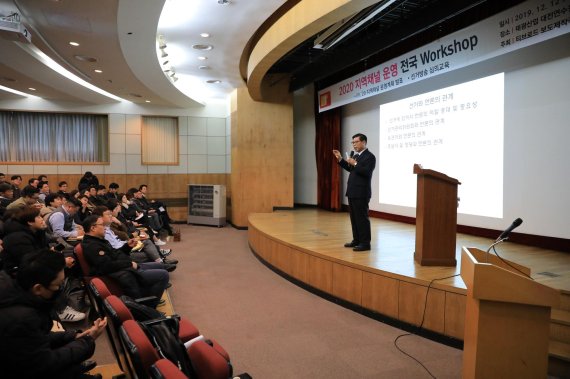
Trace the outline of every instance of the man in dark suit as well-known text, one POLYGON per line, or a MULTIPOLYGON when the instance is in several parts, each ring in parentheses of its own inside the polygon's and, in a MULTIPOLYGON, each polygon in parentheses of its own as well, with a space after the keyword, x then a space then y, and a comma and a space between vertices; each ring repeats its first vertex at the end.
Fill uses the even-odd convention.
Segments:
POLYGON ((353 240, 343 245, 356 251, 366 251, 370 250, 371 232, 370 223, 368 215, 369 203, 371 196, 371 182, 376 163, 376 158, 367 148, 367 137, 363 134, 359 133, 352 136, 352 143, 355 154, 349 158, 343 159, 342 154, 337 150, 332 151, 338 161, 339 165, 344 169, 350 172, 347 185, 346 197, 348 197, 351 223, 352 227, 353 240))

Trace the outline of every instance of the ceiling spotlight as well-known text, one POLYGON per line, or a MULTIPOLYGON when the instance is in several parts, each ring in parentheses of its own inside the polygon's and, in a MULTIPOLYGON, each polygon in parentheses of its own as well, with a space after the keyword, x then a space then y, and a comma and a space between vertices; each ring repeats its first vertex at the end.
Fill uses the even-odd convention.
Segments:
POLYGON ((162 63, 162 65, 166 65, 170 62, 167 60, 166 60, 162 63))
POLYGON ((150 103, 152 101, 149 100, 145 100, 146 103, 150 103))
POLYGON ((214 49, 212 45, 204 44, 194 44, 196 45, 192 45, 192 47, 193 49, 206 51, 214 49))
POLYGON ((167 45, 166 43, 163 35, 159 35, 158 38, 159 45, 159 49, 163 49, 167 47, 167 45))
POLYGON ((36 89, 32 87, 27 88, 32 91, 36 91, 36 89))
POLYGON ((207 80, 206 82, 210 84, 218 84, 222 82, 221 80, 207 80))
POLYGON ((99 69, 95 69, 94 72, 98 73, 102 73, 103 71, 99 69))
POLYGON ((226 5, 230 3, 230 0, 218 0, 218 2, 217 0, 218 4, 222 5, 226 5))
POLYGON ((209 38, 210 36, 210 34, 208 33, 200 33, 200 36, 204 38, 209 38))
POLYGON ((88 62, 92 63, 97 62, 97 60, 96 58, 82 55, 74 55, 74 58, 80 61, 88 62))
POLYGON ((173 82, 175 82, 179 79, 177 77, 172 77, 173 82))
POLYGON ((171 74, 168 75, 171 77, 175 76, 176 73, 173 71, 172 70, 171 74))
POLYGON ((199 56, 198 59, 201 60, 207 60, 208 58, 204 56, 199 56))
POLYGON ((206 70, 210 69, 210 66, 205 65, 201 65, 197 67, 201 70, 206 70))
POLYGON ((76 42, 70 41, 69 44, 76 47, 80 45, 80 44, 76 42))
POLYGON ((168 54, 163 50, 162 49, 161 58, 165 58, 168 57, 168 54))

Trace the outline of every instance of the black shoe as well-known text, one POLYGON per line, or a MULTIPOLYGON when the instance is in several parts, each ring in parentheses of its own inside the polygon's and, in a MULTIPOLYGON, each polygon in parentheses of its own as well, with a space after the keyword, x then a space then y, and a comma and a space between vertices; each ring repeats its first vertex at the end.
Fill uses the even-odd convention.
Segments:
POLYGON ((178 264, 178 260, 172 259, 163 258, 162 260, 164 264, 174 265, 178 264))
POLYGON ((92 360, 87 360, 85 361, 84 361, 80 364, 81 368, 81 373, 86 373, 91 370, 93 369, 97 366, 97 362, 92 360))
POLYGON ((172 249, 160 249, 160 254, 162 258, 163 256, 163 258, 168 256, 172 253, 172 249))
POLYGON ((352 241, 347 243, 346 244, 345 242, 344 247, 349 248, 353 248, 357 246, 358 246, 358 242, 352 241))
POLYGON ((358 245, 353 248, 353 251, 367 251, 371 250, 371 246, 369 245, 358 245))
POLYGON ((165 270, 167 270, 169 272, 173 272, 177 267, 176 265, 172 264, 165 264, 165 270))

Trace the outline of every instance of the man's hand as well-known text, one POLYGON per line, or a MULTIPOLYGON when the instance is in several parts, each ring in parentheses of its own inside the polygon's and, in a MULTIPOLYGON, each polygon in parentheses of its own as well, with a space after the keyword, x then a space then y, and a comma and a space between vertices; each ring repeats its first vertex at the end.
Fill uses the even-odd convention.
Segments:
POLYGON ((127 245, 131 248, 133 248, 137 245, 138 241, 133 238, 134 239, 130 239, 127 241, 127 245))
POLYGON ((103 332, 104 331, 107 324, 107 320, 105 316, 103 319, 99 318, 95 321, 92 327, 85 331, 76 335, 76 338, 80 338, 84 336, 89 335, 94 339, 97 339, 103 332))
POLYGON ((77 232, 77 236, 82 236, 86 233, 85 232, 82 226, 80 225, 76 225, 75 229, 77 232))
POLYGON ((70 268, 75 264, 75 259, 72 257, 67 257, 65 259, 66 265, 69 269, 70 268))
POLYGON ((132 265, 133 269, 137 270, 138 266, 136 262, 132 261, 132 265))
POLYGON ((338 161, 342 160, 342 155, 338 150, 334 150, 332 151, 334 155, 338 161))

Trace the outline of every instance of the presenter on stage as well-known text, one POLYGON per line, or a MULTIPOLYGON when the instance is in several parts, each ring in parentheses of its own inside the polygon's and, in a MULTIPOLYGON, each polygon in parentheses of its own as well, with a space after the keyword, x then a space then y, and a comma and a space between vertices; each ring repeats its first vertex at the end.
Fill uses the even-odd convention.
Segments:
POLYGON ((346 195, 348 198, 351 224, 352 228, 353 240, 343 245, 348 248, 353 248, 354 251, 366 251, 370 250, 371 232, 370 221, 368 215, 369 203, 371 196, 371 181, 376 162, 376 158, 367 148, 367 137, 363 134, 359 133, 352 136, 352 141, 353 151, 351 151, 350 156, 344 159, 341 153, 337 150, 333 150, 333 153, 341 167, 349 172, 346 195))

